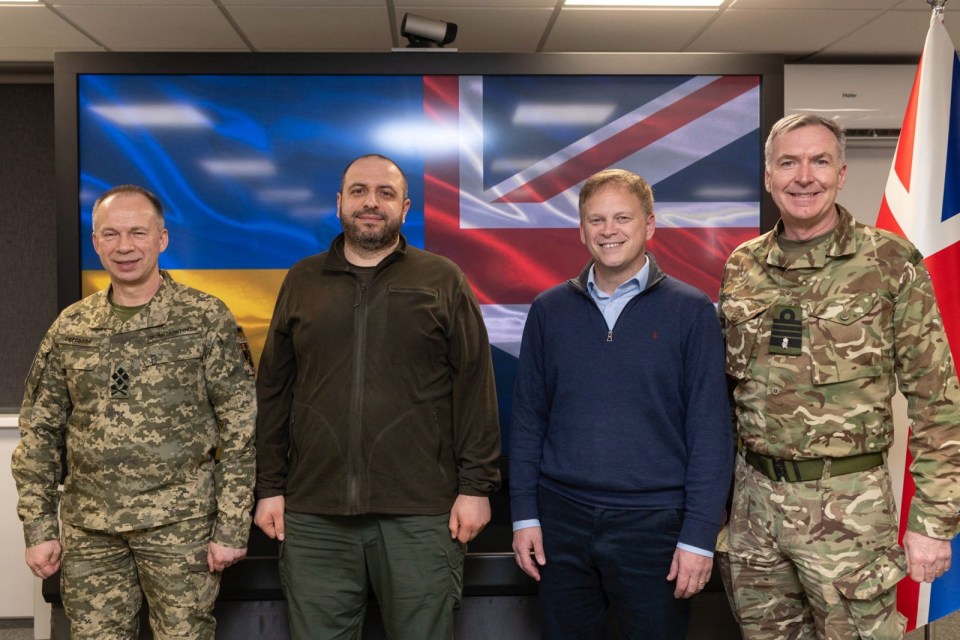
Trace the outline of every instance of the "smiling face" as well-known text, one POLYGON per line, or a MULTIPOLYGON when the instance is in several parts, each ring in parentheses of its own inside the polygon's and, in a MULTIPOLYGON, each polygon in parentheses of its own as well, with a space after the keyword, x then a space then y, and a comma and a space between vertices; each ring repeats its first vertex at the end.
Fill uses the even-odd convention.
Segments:
POLYGON ((114 300, 119 303, 139 304, 136 300, 145 297, 148 301, 160 284, 158 261, 159 255, 167 248, 168 234, 151 202, 140 193, 120 193, 104 199, 93 213, 93 244, 104 268, 108 272, 114 291, 114 300))
POLYGON ((390 252, 398 242, 400 230, 411 202, 406 196, 406 181, 400 169, 391 161, 377 156, 359 158, 349 166, 343 176, 341 192, 337 194, 338 214, 343 230, 348 250, 364 256, 376 257, 390 252))
POLYGON ((846 167, 842 160, 840 149, 837 139, 829 129, 821 125, 809 125, 794 129, 782 134, 772 141, 771 151, 765 173, 765 186, 779 209, 784 223, 785 235, 788 239, 802 240, 819 236, 833 228, 838 220, 835 204, 836 198, 845 181, 846 167))
POLYGON ((597 285, 608 294, 642 268, 646 260, 645 251, 646 242, 654 235, 655 221, 653 212, 645 212, 637 195, 627 187, 616 183, 611 183, 601 187, 584 201, 581 218, 580 237, 594 259, 594 271, 597 285))

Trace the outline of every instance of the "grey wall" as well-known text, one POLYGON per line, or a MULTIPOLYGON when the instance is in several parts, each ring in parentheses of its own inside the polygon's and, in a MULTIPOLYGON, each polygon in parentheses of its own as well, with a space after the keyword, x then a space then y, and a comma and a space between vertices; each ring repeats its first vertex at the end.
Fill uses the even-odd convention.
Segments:
POLYGON ((54 124, 52 84, 0 84, 0 412, 16 411, 20 404, 24 379, 43 334, 56 315, 56 246, 54 189, 54 124))

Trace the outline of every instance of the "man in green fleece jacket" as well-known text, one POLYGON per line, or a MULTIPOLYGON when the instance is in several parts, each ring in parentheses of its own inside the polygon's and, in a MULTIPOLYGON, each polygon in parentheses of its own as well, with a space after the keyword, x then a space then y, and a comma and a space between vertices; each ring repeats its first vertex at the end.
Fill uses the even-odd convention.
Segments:
POLYGON ((452 261, 408 245, 400 230, 410 206, 405 175, 393 161, 377 154, 356 158, 344 172, 336 203, 343 230, 326 252, 301 260, 289 270, 279 294, 258 371, 258 466, 256 524, 269 536, 283 541, 280 569, 294 639, 356 637, 362 624, 370 588, 378 598, 386 631, 393 638, 441 639, 453 636, 453 612, 460 600, 465 547, 491 519, 488 495, 499 488, 500 437, 490 349, 479 306, 463 273, 452 261))

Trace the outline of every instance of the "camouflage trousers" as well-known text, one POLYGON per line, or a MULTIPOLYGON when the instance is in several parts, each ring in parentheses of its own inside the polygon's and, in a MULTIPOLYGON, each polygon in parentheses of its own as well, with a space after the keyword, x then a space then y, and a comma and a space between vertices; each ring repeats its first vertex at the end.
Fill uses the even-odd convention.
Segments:
POLYGON ((213 639, 215 626, 212 610, 219 589, 220 575, 210 573, 207 567, 207 545, 212 533, 215 518, 211 515, 150 529, 118 533, 111 533, 86 530, 64 523, 62 528, 63 564, 61 575, 61 591, 65 612, 71 623, 71 637, 75 640, 134 640, 138 638, 139 612, 142 603, 141 590, 149 605, 150 625, 156 640, 181 639, 213 639))
POLYGON ((898 544, 898 525, 893 494, 886 466, 831 478, 827 469, 822 480, 807 482, 774 482, 751 467, 738 455, 732 511, 729 526, 728 555, 732 598, 745 640, 850 640, 855 639, 890 640, 903 638, 904 618, 896 610, 896 583, 906 575, 903 550, 898 544))

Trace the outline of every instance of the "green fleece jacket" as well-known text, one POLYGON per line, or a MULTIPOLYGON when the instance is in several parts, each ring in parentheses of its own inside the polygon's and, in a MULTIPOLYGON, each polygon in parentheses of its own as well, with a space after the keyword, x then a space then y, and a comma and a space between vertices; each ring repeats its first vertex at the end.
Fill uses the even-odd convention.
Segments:
POLYGON ((402 236, 398 249, 365 275, 345 261, 341 234, 327 252, 301 260, 290 269, 281 287, 259 367, 257 386, 258 498, 284 495, 287 510, 328 515, 383 514, 439 514, 449 511, 458 494, 485 496, 499 488, 500 435, 490 348, 479 306, 463 273, 450 260, 410 246, 402 236))

